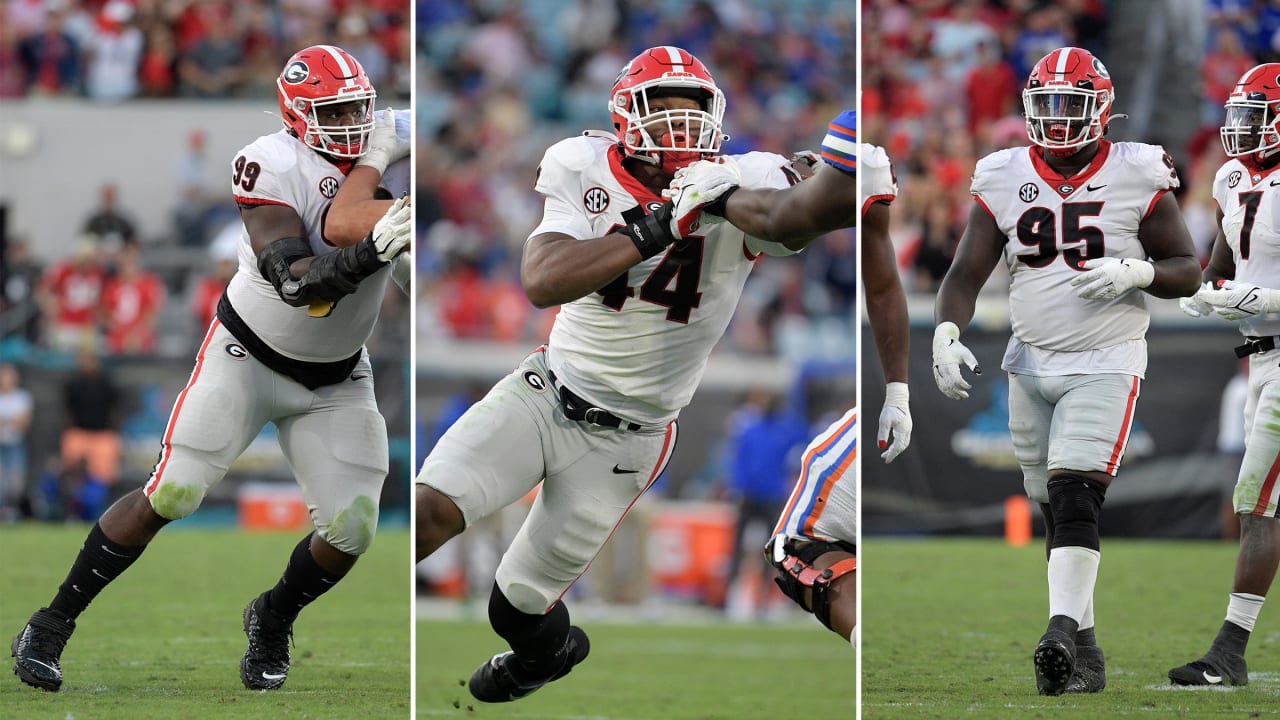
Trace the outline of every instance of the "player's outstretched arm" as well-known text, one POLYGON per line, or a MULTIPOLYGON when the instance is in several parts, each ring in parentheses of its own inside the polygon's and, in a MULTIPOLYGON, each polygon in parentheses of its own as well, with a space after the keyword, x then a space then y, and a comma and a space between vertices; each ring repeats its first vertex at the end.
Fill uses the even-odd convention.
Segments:
POLYGON ((819 165, 821 169, 811 177, 791 187, 783 189, 739 189, 728 196, 724 206, 724 218, 748 234, 766 240, 779 243, 791 250, 801 250, 817 237, 833 230, 856 225, 859 206, 855 176, 834 168, 819 165))
POLYGON ((1177 298, 1189 296, 1196 292, 1200 282, 1200 268, 1191 238, 1179 210, 1176 200, 1171 193, 1165 193, 1139 226, 1138 237, 1154 266, 1154 277, 1144 290, 1154 296, 1164 298, 1177 298))
POLYGON ((887 385, 885 406, 881 410, 878 426, 877 442, 885 462, 891 462, 909 445, 912 426, 907 381, 907 366, 909 327, 906 299, 898 274, 895 253, 889 234, 889 203, 876 201, 863 215, 860 241, 862 246, 862 276, 869 320, 887 385))

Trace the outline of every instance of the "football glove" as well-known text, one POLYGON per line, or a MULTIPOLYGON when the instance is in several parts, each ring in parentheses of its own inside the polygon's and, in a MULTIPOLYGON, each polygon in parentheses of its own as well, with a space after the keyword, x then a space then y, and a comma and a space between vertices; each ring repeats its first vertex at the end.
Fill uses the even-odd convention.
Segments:
POLYGON ((886 464, 892 462, 909 444, 913 425, 909 407, 909 389, 906 383, 898 382, 887 383, 885 402, 879 417, 877 439, 878 447, 885 451, 880 455, 886 464), (892 443, 888 442, 892 436, 892 443))
POLYGON ((1201 293, 1207 290, 1211 289, 1211 283, 1206 282, 1199 288, 1195 294, 1189 297, 1184 297, 1179 299, 1179 306, 1183 313, 1194 318, 1201 318, 1206 317, 1213 313, 1214 307, 1200 299, 1201 293))
POLYGON ((673 201, 673 211, 679 234, 683 237, 696 229, 700 222, 712 223, 723 222, 724 200, 741 185, 742 179, 740 168, 732 158, 720 157, 713 160, 697 161, 677 171, 668 188, 663 191, 663 197, 673 201))
POLYGON ((939 390, 948 397, 956 400, 968 398, 971 385, 962 377, 959 367, 962 363, 977 375, 981 375, 981 370, 972 352, 959 342, 960 331, 954 323, 948 321, 936 326, 932 345, 933 359, 933 375, 939 390))
POLYGON ((1154 279, 1154 265, 1148 261, 1131 258, 1120 259, 1111 257, 1089 259, 1078 266, 1088 271, 1072 279, 1070 285, 1075 288, 1077 296, 1089 300, 1112 300, 1134 288, 1143 288, 1149 286, 1154 279))
POLYGON ((1233 321, 1245 319, 1256 315, 1280 312, 1280 291, 1261 287, 1248 283, 1229 280, 1220 280, 1211 286, 1197 291, 1196 296, 1202 302, 1212 307, 1217 314, 1225 319, 1233 321))
POLYGON ((651 213, 636 221, 631 222, 619 231, 630 237, 640 254, 642 260, 646 260, 658 254, 681 238, 673 218, 673 203, 669 201, 651 213))
POLYGON ((412 138, 401 138, 396 131, 395 110, 388 108, 376 112, 374 127, 366 141, 367 151, 357 160, 356 165, 371 167, 383 175, 390 164, 408 155, 411 147, 412 138))
POLYGON ((389 263, 408 248, 412 237, 413 224, 411 203, 408 196, 403 196, 394 202, 377 222, 369 238, 375 248, 377 259, 384 263, 389 263))

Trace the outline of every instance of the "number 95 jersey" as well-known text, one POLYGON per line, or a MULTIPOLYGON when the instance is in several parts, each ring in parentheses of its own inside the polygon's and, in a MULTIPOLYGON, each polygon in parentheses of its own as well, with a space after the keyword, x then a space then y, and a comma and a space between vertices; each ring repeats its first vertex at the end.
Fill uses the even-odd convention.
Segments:
MULTIPOLYGON (((980 160, 975 169, 970 193, 994 219, 1007 239, 1003 253, 1010 275, 1010 315, 1014 340, 1044 350, 1063 352, 1092 351, 1128 343, 1135 345, 1123 365, 1140 376, 1145 370, 1145 334, 1150 320, 1141 291, 1132 291, 1110 301, 1080 299, 1069 283, 1082 272, 1083 261, 1103 257, 1147 259, 1147 253, 1137 238, 1139 226, 1162 194, 1180 185, 1171 160, 1159 145, 1100 140, 1096 157, 1078 173, 1066 179, 1045 162, 1038 147, 1022 147, 999 151, 980 160)), ((1121 370, 1117 367, 1084 367, 1098 371, 1121 370)))
MULTIPOLYGON (((674 418, 690 400, 705 369, 710 352, 725 331, 739 299, 746 278, 760 253, 790 254, 783 246, 749 237, 728 222, 704 222, 687 238, 652 258, 638 263, 600 290, 563 305, 554 322, 548 347, 548 363, 558 380, 594 404, 641 425, 662 425, 674 418)), ((535 188, 545 197, 543 220, 530 237, 551 231, 582 240, 606 236, 660 206, 662 200, 626 171, 614 137, 580 136, 559 142, 545 151, 535 188)), ((744 187, 788 187, 787 159, 771 153, 756 152, 734 156, 742 172, 744 187)))

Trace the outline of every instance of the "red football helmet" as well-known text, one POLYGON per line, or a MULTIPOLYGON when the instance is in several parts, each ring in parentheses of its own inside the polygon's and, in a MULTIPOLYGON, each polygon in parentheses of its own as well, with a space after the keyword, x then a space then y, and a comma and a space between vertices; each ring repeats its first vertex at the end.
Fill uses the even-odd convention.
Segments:
POLYGON ((1051 52, 1034 65, 1022 94, 1028 136, 1032 142, 1057 156, 1069 156, 1103 136, 1110 116, 1114 95, 1112 81, 1104 65, 1088 51, 1073 47, 1064 47, 1051 52))
POLYGON ((718 153, 725 136, 721 131, 726 99, 704 65, 689 52, 671 45, 647 49, 629 62, 620 73, 613 88, 609 105, 615 131, 627 155, 657 165, 669 174, 691 163, 718 153), (700 109, 673 109, 650 111, 650 103, 659 97, 686 97, 698 101, 700 109))
POLYGON ((278 96, 284 124, 305 144, 322 153, 338 158, 355 158, 365 154, 367 137, 374 126, 374 102, 376 93, 360 63, 346 51, 332 45, 316 45, 301 50, 291 57, 277 80, 278 96))
POLYGON ((1270 164, 1280 148, 1280 63, 1267 63, 1252 68, 1242 76, 1225 103, 1226 117, 1220 132, 1221 142, 1227 156, 1238 158, 1252 167, 1259 168, 1270 164))

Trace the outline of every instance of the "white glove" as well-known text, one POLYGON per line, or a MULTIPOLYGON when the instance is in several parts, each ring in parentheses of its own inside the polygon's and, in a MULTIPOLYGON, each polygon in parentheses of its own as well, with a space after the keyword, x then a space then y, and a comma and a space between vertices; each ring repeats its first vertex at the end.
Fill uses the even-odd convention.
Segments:
POLYGON ((1103 257, 1086 261, 1079 266, 1088 271, 1070 281, 1071 286, 1077 288, 1076 294, 1083 299, 1096 300, 1112 300, 1134 288, 1145 288, 1154 280, 1154 265, 1147 261, 1130 258, 1120 259, 1112 257, 1103 257))
POLYGON ((1180 298, 1179 303, 1181 309, 1184 314, 1194 318, 1201 318, 1209 316, 1214 310, 1213 306, 1201 300, 1201 293, 1207 290, 1211 289, 1211 283, 1205 282, 1197 291, 1193 296, 1180 298))
POLYGON ((708 213, 704 217, 702 211, 707 205, 718 200, 742 184, 741 170, 732 158, 720 157, 713 160, 698 161, 678 170, 668 188, 663 190, 662 197, 674 201, 673 218, 680 237, 684 237, 697 228, 700 222, 709 223, 724 222, 723 217, 708 213))
POLYGON ((388 264, 408 248, 412 237, 413 224, 412 209, 409 196, 403 196, 395 201, 375 224, 372 234, 372 240, 379 260, 388 264))
POLYGON ((1232 280, 1221 280, 1214 286, 1203 288, 1196 293, 1196 297, 1209 306, 1219 315, 1225 319, 1235 321, 1261 314, 1280 312, 1280 291, 1261 287, 1248 283, 1237 282, 1232 280))
POLYGON ((411 137, 401 138, 396 131, 395 110, 387 108, 375 113, 375 124, 366 142, 366 152, 357 160, 356 165, 371 167, 382 174, 390 164, 408 155, 412 144, 411 137))
POLYGON ((898 382, 887 383, 885 402, 879 417, 877 439, 878 447, 885 451, 880 455, 886 464, 892 462, 909 444, 913 425, 909 407, 909 390, 906 383, 898 382), (892 434, 892 444, 888 442, 892 434))
POLYGON ((933 376, 938 387, 947 397, 958 400, 969 397, 967 390, 972 386, 962 377, 959 367, 962 363, 977 375, 981 375, 981 371, 973 354, 959 340, 960 331, 954 323, 948 321, 938 325, 935 329, 932 347, 933 355, 933 376))

